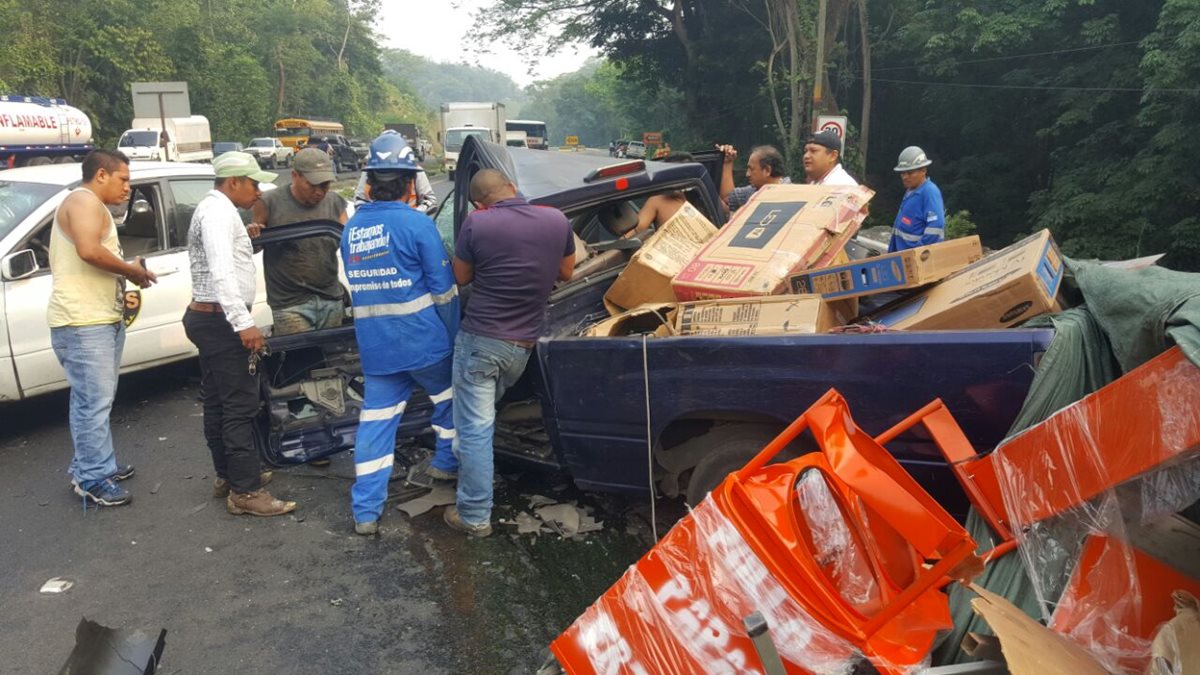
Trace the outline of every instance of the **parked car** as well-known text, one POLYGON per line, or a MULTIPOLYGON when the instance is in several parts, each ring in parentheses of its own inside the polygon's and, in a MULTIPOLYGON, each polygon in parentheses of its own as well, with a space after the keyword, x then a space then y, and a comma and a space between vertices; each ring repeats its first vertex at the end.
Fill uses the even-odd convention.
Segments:
POLYGON ((365 166, 369 155, 370 149, 369 142, 359 139, 351 139, 350 142, 351 146, 357 154, 360 166, 365 166))
MULTIPOLYGON (((637 208, 648 195, 678 189, 716 225, 725 220, 712 179, 723 161, 717 152, 698 153, 698 163, 673 164, 635 160, 616 162, 605 156, 537 152, 471 139, 464 143, 454 189, 437 211, 436 223, 448 246, 473 208, 466 195, 470 179, 482 168, 496 168, 510 175, 531 203, 562 209, 585 244, 573 280, 557 285, 546 307, 547 324, 525 374, 498 404, 496 454, 527 463, 567 470, 582 488, 597 490, 647 490, 647 461, 663 491, 698 499, 729 471, 744 462, 830 387, 837 387, 853 402, 857 418, 879 433, 933 398, 942 397, 981 452, 999 442, 1021 406, 1037 361, 1054 333, 1045 329, 742 337, 579 337, 582 328, 607 315, 601 298, 626 264, 636 242, 614 241, 636 221, 637 208), (647 383, 652 411, 647 439, 647 383)), ((276 464, 307 462, 353 446, 362 399, 362 380, 352 325, 271 339, 259 439, 262 456, 276 464)), ((902 439, 893 444, 902 463, 953 509, 964 504, 944 463, 919 439, 902 439)), ((411 400, 401 424, 402 437, 428 432, 432 405, 422 392, 411 400)), ((314 233, 336 237, 337 227, 312 225, 314 233)), ((469 309, 470 287, 461 293, 469 309)))
POLYGON ((213 158, 217 157, 227 152, 242 151, 246 148, 239 142, 223 142, 219 141, 212 144, 213 158))
MULTIPOLYGON (((157 275, 158 283, 146 289, 129 288, 125 295, 127 336, 122 361, 122 372, 135 371, 192 357, 197 352, 184 333, 181 318, 191 297, 190 268, 186 240, 192 214, 199 201, 213 188, 213 168, 208 164, 149 162, 131 163, 131 193, 125 208, 127 215, 117 230, 125 257, 145 256, 147 267, 157 275)), ((52 281, 49 268, 48 248, 54 212, 67 194, 81 183, 80 163, 14 169, 0 173, 0 279, 3 316, 0 325, 0 401, 14 401, 68 387, 65 376, 52 350, 46 316, 52 281)), ((253 314, 259 326, 271 325, 271 314, 265 302, 265 288, 261 272, 261 254, 255 254, 260 272, 253 314)))
POLYGON ((644 159, 646 156, 646 145, 641 141, 629 141, 625 149, 624 153, 626 157, 633 158, 644 159))
POLYGON ((365 164, 365 160, 359 158, 359 154, 345 137, 340 135, 325 135, 320 137, 314 136, 310 138, 306 146, 313 147, 319 147, 326 150, 330 153, 335 166, 335 174, 344 171, 357 171, 365 164))
POLYGON ((252 138, 246 151, 257 159, 260 166, 271 169, 290 166, 294 152, 293 148, 283 145, 279 139, 271 137, 252 138))

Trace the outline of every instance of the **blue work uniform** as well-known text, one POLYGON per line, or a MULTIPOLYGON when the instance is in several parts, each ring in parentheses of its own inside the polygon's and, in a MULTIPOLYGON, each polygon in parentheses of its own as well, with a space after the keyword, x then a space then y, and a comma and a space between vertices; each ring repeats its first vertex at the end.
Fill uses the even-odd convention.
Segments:
POLYGON ((895 252, 945 241, 945 213, 941 192, 931 179, 927 179, 917 188, 906 192, 895 220, 888 252, 895 252))
POLYGON ((438 441, 432 466, 453 473, 459 468, 451 447, 455 435, 452 413, 452 352, 460 315, 458 293, 449 257, 432 219, 401 202, 372 202, 359 207, 342 232, 341 253, 351 294, 356 333, 365 383, 364 405, 360 414, 355 453, 356 480, 351 492, 355 522, 377 521, 382 513, 393 463, 396 432, 415 384, 426 390, 434 404, 432 426, 438 441))

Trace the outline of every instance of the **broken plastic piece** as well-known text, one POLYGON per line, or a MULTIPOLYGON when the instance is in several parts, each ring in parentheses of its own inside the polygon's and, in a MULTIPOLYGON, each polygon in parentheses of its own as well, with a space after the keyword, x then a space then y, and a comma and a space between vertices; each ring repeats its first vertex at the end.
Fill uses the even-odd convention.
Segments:
POLYGON ((40 593, 51 594, 56 594, 65 592, 74 586, 74 582, 60 577, 55 577, 45 582, 40 589, 40 593))
POLYGON ((428 493, 409 501, 398 504, 396 508, 404 512, 411 518, 425 513, 439 506, 447 506, 456 502, 456 495, 455 488, 450 485, 436 485, 428 493))
POLYGON ((84 617, 76 627, 76 642, 74 648, 61 669, 59 674, 102 675, 128 675, 135 673, 142 675, 152 675, 157 671, 165 645, 166 629, 161 629, 156 632, 148 632, 138 629, 114 629, 99 624, 84 617))

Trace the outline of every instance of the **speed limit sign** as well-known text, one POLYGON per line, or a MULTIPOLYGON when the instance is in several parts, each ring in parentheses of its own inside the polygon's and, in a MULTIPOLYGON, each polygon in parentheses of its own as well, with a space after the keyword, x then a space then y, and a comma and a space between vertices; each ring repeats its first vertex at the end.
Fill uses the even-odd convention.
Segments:
POLYGON ((848 119, 846 116, 836 115, 822 115, 817 118, 815 128, 815 132, 832 131, 842 140, 843 151, 845 142, 848 119))

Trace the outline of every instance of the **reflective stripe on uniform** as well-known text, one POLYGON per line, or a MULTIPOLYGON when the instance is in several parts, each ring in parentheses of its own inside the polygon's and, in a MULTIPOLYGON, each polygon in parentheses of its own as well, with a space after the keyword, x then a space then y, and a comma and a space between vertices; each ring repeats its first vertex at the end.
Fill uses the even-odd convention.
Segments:
POLYGON ((414 314, 426 308, 431 307, 434 303, 432 296, 427 293, 409 301, 400 303, 389 303, 374 305, 355 306, 352 313, 356 319, 389 316, 400 316, 414 314))
POLYGON ((431 425, 431 427, 436 434, 441 439, 454 439, 456 436, 456 431, 453 429, 449 429, 436 425, 431 425))
POLYGON ((405 410, 407 405, 407 401, 401 401, 403 402, 387 408, 373 409, 363 409, 360 413, 359 422, 366 422, 385 421, 402 414, 405 410))
POLYGON ((431 296, 434 303, 439 305, 448 303, 456 297, 458 296, 458 291, 457 286, 452 286, 448 291, 438 294, 434 294, 431 296))
POLYGON ((921 240, 921 234, 911 234, 903 231, 897 228, 893 228, 893 235, 910 243, 919 243, 921 240))
POLYGON ((394 454, 390 453, 377 459, 356 463, 355 466, 356 476, 365 476, 393 466, 394 460, 394 454))
POLYGON ((944 235, 944 228, 940 226, 936 227, 927 227, 925 230, 925 235, 929 236, 933 235, 942 236, 944 235))
POLYGON ((429 396, 432 403, 436 404, 453 399, 453 387, 449 387, 445 391, 429 396))

